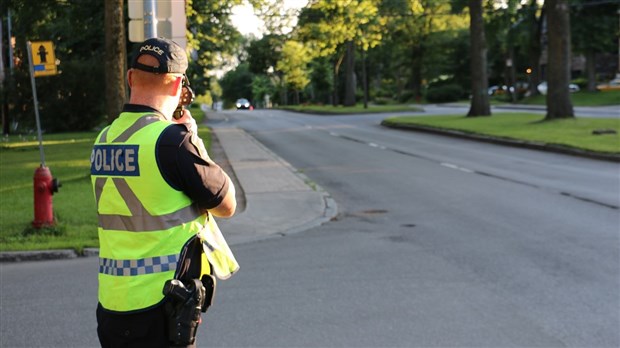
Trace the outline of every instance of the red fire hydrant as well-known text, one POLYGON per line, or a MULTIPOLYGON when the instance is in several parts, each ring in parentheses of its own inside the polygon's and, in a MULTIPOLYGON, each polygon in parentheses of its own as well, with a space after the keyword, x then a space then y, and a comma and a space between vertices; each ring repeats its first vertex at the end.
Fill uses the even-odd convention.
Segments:
POLYGON ((58 192, 58 188, 61 186, 57 179, 53 178, 51 173, 48 167, 42 165, 34 171, 34 220, 32 223, 33 227, 37 229, 46 226, 53 226, 55 223, 53 215, 52 196, 54 192, 58 192))

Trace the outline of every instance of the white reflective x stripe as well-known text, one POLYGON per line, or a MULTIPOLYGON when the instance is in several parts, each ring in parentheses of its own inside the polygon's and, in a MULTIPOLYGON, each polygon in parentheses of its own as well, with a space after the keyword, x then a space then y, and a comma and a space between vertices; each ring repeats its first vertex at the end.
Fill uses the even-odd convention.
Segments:
POLYGON ((135 232, 139 232, 160 231, 179 226, 182 224, 191 222, 203 214, 199 207, 195 203, 168 214, 153 216, 147 211, 123 178, 97 178, 95 181, 95 194, 98 205, 104 183, 111 179, 119 194, 123 199, 130 210, 132 216, 128 216, 115 214, 98 214, 99 220, 99 225, 105 230, 113 230, 135 232))
MULTIPOLYGON (((112 143, 119 142, 124 142, 128 140, 131 136, 141 129, 150 124, 159 121, 160 119, 157 115, 153 114, 149 114, 139 118, 129 127, 113 140, 111 141, 112 143)), ((100 138, 100 143, 108 143, 107 138, 107 134, 109 130, 109 127, 105 129, 100 138)))
MULTIPOLYGON (((105 185, 110 179, 131 213, 131 216, 120 215, 116 214, 99 214, 99 225, 106 230, 112 230, 136 232, 144 232, 166 230, 194 220, 203 214, 201 210, 194 204, 185 207, 174 212, 162 215, 153 216, 147 211, 142 203, 123 178, 97 177, 95 180, 95 195, 97 206, 99 206, 99 202, 105 185)), ((145 115, 137 120, 111 142, 125 142, 134 134, 142 128, 160 119, 155 115, 145 115)), ((100 143, 107 143, 107 137, 109 128, 105 129, 100 138, 100 143)))
POLYGON ((172 255, 160 256, 148 258, 128 260, 118 260, 106 258, 99 258, 99 273, 115 276, 133 276, 157 273, 172 271, 175 271, 178 263, 178 257, 177 253, 172 255))

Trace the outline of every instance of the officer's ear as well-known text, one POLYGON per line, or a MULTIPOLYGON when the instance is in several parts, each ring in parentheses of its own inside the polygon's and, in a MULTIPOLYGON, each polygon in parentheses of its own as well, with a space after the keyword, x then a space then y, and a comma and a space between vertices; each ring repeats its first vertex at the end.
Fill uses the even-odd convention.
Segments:
POLYGON ((127 72, 127 82, 130 89, 132 88, 133 84, 133 69, 129 69, 127 72))
POLYGON ((175 74, 175 79, 173 84, 172 85, 173 91, 174 91, 173 95, 178 95, 181 93, 183 78, 183 76, 176 76, 175 74))

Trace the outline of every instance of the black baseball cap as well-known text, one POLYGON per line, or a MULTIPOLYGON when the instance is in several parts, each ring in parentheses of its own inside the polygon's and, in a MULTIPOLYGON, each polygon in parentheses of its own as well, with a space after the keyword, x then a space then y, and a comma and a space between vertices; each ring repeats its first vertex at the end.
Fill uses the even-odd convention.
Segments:
POLYGON ((153 73, 177 73, 184 74, 188 66, 188 61, 186 53, 183 48, 173 41, 165 38, 150 38, 141 43, 134 51, 131 67, 137 69, 153 73), (138 62, 138 58, 145 54, 146 54, 156 58, 160 65, 155 67, 143 64, 138 62))

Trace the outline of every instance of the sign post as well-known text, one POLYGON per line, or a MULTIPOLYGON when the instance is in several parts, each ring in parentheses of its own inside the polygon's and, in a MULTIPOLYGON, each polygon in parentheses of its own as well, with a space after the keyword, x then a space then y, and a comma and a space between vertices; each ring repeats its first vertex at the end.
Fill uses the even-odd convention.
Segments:
MULTIPOLYGON (((27 54, 29 61, 29 69, 33 96, 34 106, 35 115, 39 145, 41 164, 43 166, 45 166, 45 159, 42 144, 42 138, 40 122, 38 106, 38 100, 36 91, 35 76, 35 71, 33 63, 34 59, 32 55, 32 46, 30 40, 27 43, 27 54)), ((41 62, 41 58, 39 58, 39 62, 41 62)))

